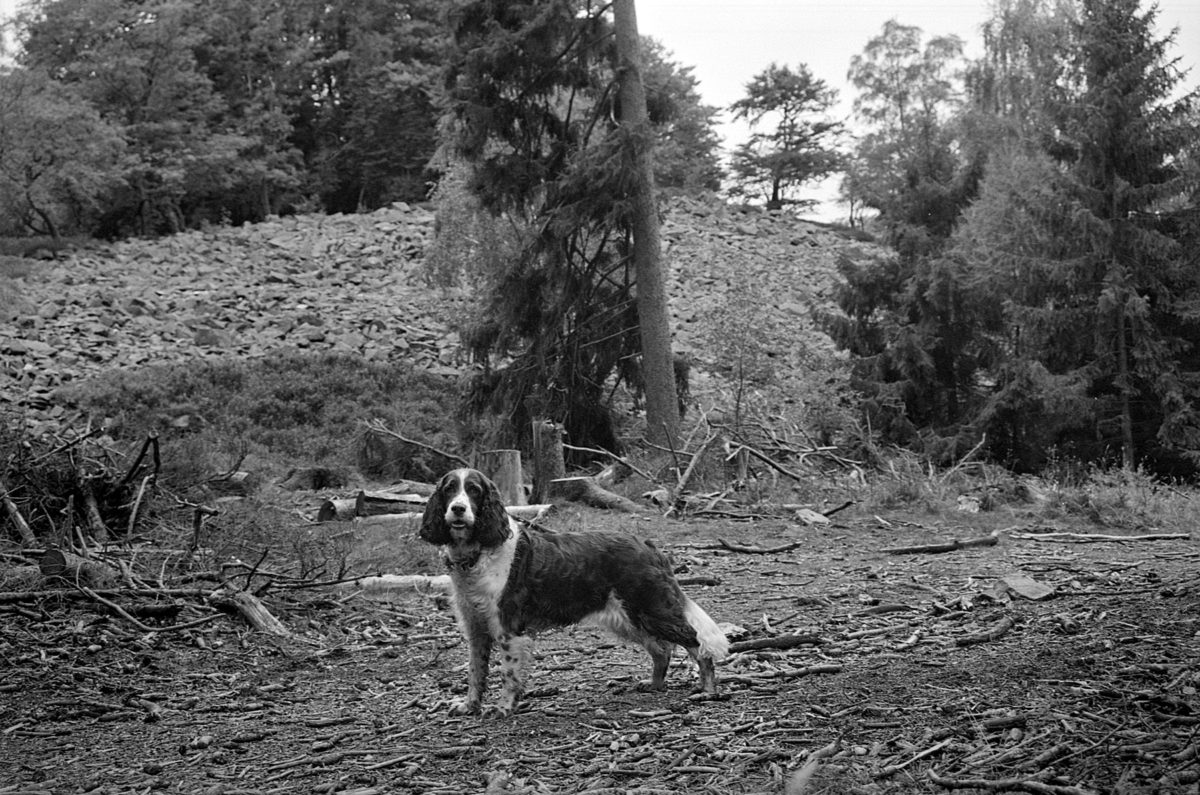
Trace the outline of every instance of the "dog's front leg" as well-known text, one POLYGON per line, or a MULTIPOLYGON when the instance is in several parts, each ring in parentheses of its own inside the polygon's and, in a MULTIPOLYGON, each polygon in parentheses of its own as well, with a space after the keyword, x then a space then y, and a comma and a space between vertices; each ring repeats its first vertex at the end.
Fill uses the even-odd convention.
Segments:
POLYGON ((468 689, 466 697, 455 701, 450 708, 450 715, 480 714, 482 701, 485 692, 492 641, 486 622, 479 620, 462 620, 463 633, 467 639, 469 648, 468 673, 468 689))
POLYGON ((486 716, 507 717, 515 712, 519 701, 524 692, 527 674, 532 655, 532 640, 526 636, 505 636, 500 638, 499 644, 502 655, 502 690, 498 703, 485 709, 486 716))

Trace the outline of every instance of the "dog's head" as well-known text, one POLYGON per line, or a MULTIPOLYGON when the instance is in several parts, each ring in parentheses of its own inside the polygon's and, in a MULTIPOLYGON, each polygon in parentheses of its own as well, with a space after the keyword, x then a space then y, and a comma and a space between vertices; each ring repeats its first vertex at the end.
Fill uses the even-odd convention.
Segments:
POLYGON ((498 546, 511 536, 508 516, 496 486, 477 469, 455 469, 441 478, 427 503, 419 533, 421 539, 440 546, 476 544, 484 548, 498 546))

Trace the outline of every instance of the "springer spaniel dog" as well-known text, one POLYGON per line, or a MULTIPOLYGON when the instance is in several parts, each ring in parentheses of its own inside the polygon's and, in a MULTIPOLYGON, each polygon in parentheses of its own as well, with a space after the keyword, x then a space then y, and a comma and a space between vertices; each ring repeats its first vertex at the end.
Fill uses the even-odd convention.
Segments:
POLYGON ((651 679, 638 687, 663 690, 673 647, 681 644, 698 664, 701 690, 714 697, 718 692, 714 662, 726 656, 729 643, 716 623, 679 588, 667 558, 649 542, 616 532, 560 533, 518 523, 507 514, 495 485, 477 469, 458 469, 443 475, 427 505, 419 533, 422 539, 439 546, 454 587, 454 603, 460 627, 470 648, 467 696, 451 705, 450 714, 512 715, 522 696, 532 651, 530 635, 544 629, 589 621, 643 646, 652 658, 651 679), (498 704, 482 708, 492 644, 502 652, 502 691, 498 704))

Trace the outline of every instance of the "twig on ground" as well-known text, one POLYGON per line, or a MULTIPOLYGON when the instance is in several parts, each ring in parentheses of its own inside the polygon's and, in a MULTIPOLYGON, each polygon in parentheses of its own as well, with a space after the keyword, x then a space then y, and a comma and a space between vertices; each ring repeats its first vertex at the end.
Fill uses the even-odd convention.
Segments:
POLYGON ((1192 537, 1190 533, 1153 534, 1131 536, 1125 536, 1109 534, 1076 533, 1070 532, 1051 532, 1049 533, 1009 533, 1010 537, 1024 540, 1057 541, 1063 541, 1067 542, 1076 541, 1084 543, 1091 542, 1131 542, 1173 540, 1188 540, 1192 537))
POLYGON ((1014 618, 1005 615, 995 626, 985 631, 971 635, 958 638, 954 641, 957 646, 964 646, 987 642, 998 639, 1008 632, 1015 624, 1014 618))
POLYGON ((840 738, 828 745, 811 752, 805 764, 792 775, 785 788, 785 795, 803 795, 822 760, 837 753, 841 747, 840 738))
POLYGON ((1010 790, 1031 793, 1035 795, 1096 795, 1096 791, 1068 785, 1055 785, 1027 779, 958 779, 942 776, 931 768, 926 773, 933 783, 948 789, 980 789, 997 792, 1010 790))
POLYGON ((751 554, 768 554, 784 552, 803 546, 805 542, 796 542, 769 548, 741 545, 718 538, 718 542, 721 548, 735 552, 751 554))

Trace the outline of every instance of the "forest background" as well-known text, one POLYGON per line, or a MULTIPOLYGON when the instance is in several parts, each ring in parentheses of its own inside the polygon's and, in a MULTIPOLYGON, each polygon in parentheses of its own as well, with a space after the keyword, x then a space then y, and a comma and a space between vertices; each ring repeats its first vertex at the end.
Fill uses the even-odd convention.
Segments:
MULTIPOLYGON (((891 20, 849 63, 855 124, 836 118, 837 92, 803 63, 766 65, 727 110, 750 125, 748 139, 725 157, 715 130, 720 109, 703 103, 696 78, 660 45, 646 41, 645 79, 654 134, 655 179, 660 193, 718 193, 784 214, 804 211, 806 185, 839 174, 853 232, 886 242, 893 255, 844 264, 836 309, 813 315, 844 355, 820 365, 829 438, 866 450, 897 443, 943 464, 976 449, 1019 471, 1036 471, 1063 460, 1148 468, 1159 474, 1191 477, 1200 447, 1200 326, 1197 193, 1197 96, 1173 57, 1172 35, 1159 32, 1154 7, 1127 0, 1070 3, 1008 0, 995 4, 977 47, 891 20)), ((547 257, 547 240, 528 233, 563 209, 529 188, 532 174, 496 168, 495 149, 551 155, 535 179, 561 186, 585 173, 620 199, 622 162, 604 158, 604 136, 578 135, 581 118, 599 126, 615 70, 605 7, 585 2, 510 3, 508 19, 482 19, 484 4, 427 2, 282 3, 60 0, 23 6, 15 21, 16 65, 0 74, 0 228, 18 252, 53 249, 69 240, 165 235, 210 225, 254 223, 279 214, 359 212, 398 202, 433 202, 498 234, 487 273, 467 274, 489 288, 572 283, 561 275, 584 273, 592 287, 572 297, 594 299, 612 261, 601 255, 605 218, 592 215, 561 258, 547 257), (560 47, 561 63, 497 70, 490 89, 536 100, 514 109, 539 113, 541 130, 484 129, 474 142, 462 135, 479 62, 509 56, 471 24, 518 42, 523 53, 560 47)), ((580 341, 617 340, 583 375, 595 386, 617 377, 637 387, 638 373, 623 369, 632 352, 628 280, 600 303, 614 310, 603 324, 573 316, 567 336, 547 348, 547 329, 564 321, 523 311, 547 297, 541 287, 465 333, 479 355, 495 359, 562 353, 580 341)), ((769 365, 751 367, 744 351, 726 368, 761 390, 766 413, 787 402, 769 365)), ((502 374, 471 394, 477 405, 520 405, 533 386, 502 374)), ((578 421, 577 442, 614 445, 609 428, 578 421)), ((449 251, 442 261, 461 270, 471 251, 449 251)), ((564 377, 562 368, 537 374, 542 383, 564 377)), ((569 420, 575 405, 554 407, 569 420)))

